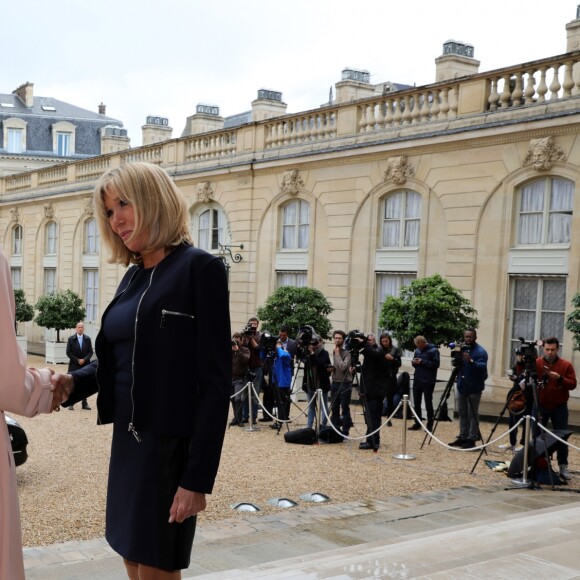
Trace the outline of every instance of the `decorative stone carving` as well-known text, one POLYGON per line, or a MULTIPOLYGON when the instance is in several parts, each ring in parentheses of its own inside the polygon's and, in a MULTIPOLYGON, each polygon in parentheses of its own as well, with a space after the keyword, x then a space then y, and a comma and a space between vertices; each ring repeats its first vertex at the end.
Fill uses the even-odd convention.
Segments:
POLYGON ((547 137, 539 139, 531 139, 528 152, 524 161, 524 166, 532 165, 535 170, 540 171, 550 170, 554 161, 565 161, 567 157, 561 147, 556 145, 553 137, 547 137))
POLYGON ((197 192, 197 198, 199 202, 206 203, 214 198, 214 192, 209 181, 201 183, 198 187, 197 192))
POLYGON ((18 208, 11 208, 10 211, 11 216, 10 221, 10 223, 18 224, 19 222, 19 213, 18 208))
POLYGON ((50 219, 54 218, 54 211, 53 204, 50 202, 44 205, 44 212, 45 218, 50 219))
POLYGON ((408 177, 412 177, 416 170, 409 164, 407 156, 403 155, 389 160, 387 168, 384 173, 384 182, 393 182, 398 185, 403 185, 406 181, 408 177))
POLYGON ((85 205, 84 209, 84 213, 89 216, 93 216, 94 214, 94 208, 93 199, 91 196, 85 205))
POLYGON ((282 181, 280 191, 283 193, 287 193, 291 195, 297 195, 300 190, 304 188, 305 184, 297 169, 295 169, 285 172, 282 181))

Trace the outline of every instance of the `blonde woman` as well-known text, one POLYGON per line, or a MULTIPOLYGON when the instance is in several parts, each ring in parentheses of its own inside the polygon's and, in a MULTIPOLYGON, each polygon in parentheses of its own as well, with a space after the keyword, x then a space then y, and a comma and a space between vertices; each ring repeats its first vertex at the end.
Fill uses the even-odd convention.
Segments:
POLYGON ((114 425, 107 496, 106 537, 112 548, 123 557, 129 579, 178 579, 189 564, 197 514, 206 508, 206 494, 211 493, 216 476, 227 419, 231 385, 230 326, 225 266, 220 258, 192 246, 186 200, 165 171, 154 165, 134 162, 106 172, 95 186, 94 203, 102 237, 111 254, 111 261, 131 265, 102 318, 101 329, 94 344, 97 361, 68 375, 60 375, 56 381, 72 393, 65 406, 71 405, 97 392, 98 421, 114 425))

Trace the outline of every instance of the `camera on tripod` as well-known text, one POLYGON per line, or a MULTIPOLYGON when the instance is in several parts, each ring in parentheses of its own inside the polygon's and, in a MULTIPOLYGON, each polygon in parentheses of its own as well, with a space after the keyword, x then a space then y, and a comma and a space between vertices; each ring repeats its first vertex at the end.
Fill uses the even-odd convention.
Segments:
POLYGON ((525 370, 536 373, 536 360, 538 357, 537 347, 543 345, 543 340, 530 341, 526 341, 523 337, 519 337, 520 343, 515 349, 516 361, 523 364, 525 370))
POLYGON ((295 339, 297 348, 297 354, 299 358, 303 358, 309 354, 308 350, 308 346, 316 342, 315 337, 317 336, 314 328, 310 325, 304 325, 299 327, 298 332, 295 339))
POLYGON ((242 329, 241 333, 242 335, 247 336, 255 334, 256 330, 254 326, 250 323, 249 323, 242 329))
POLYGON ((471 346, 459 341, 447 343, 447 345, 451 350, 452 366, 456 368, 461 368, 464 363, 463 353, 470 353, 471 349, 471 346))
POLYGON ((348 332, 347 336, 344 342, 344 348, 351 353, 351 363, 358 373, 360 371, 360 351, 368 341, 368 334, 361 332, 357 329, 355 329, 348 332))
POLYGON ((262 352, 263 350, 264 355, 268 358, 275 356, 276 352, 276 345, 279 339, 278 337, 271 334, 267 331, 265 331, 260 335, 259 348, 262 352))

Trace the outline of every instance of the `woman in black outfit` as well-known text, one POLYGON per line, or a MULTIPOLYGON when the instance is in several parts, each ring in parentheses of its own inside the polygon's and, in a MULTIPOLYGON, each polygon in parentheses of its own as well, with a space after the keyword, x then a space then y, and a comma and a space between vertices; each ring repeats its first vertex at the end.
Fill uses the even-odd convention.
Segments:
POLYGON ((95 344, 97 360, 82 369, 55 379, 71 393, 65 407, 97 392, 98 424, 114 423, 107 498, 106 537, 111 546, 122 556, 130 579, 178 579, 189 565, 197 514, 206 508, 205 494, 211 493, 218 467, 227 418, 231 378, 229 309, 225 268, 220 259, 192 246, 186 200, 165 171, 152 164, 132 163, 105 172, 95 188, 94 202, 103 240, 111 252, 111 261, 126 264, 132 263, 105 312, 95 344))

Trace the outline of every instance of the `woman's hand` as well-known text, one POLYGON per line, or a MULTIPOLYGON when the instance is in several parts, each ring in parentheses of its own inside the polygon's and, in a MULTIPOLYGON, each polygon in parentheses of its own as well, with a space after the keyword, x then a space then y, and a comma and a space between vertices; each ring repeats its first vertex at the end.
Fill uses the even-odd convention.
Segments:
POLYGON ((169 523, 181 523, 187 518, 193 516, 206 509, 206 499, 205 494, 188 490, 187 490, 179 486, 174 497, 173 503, 170 509, 169 523))
POLYGON ((51 377, 51 390, 53 393, 52 409, 53 411, 60 407, 61 404, 68 399, 74 387, 74 381, 72 375, 61 373, 54 373, 51 377))

